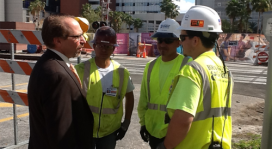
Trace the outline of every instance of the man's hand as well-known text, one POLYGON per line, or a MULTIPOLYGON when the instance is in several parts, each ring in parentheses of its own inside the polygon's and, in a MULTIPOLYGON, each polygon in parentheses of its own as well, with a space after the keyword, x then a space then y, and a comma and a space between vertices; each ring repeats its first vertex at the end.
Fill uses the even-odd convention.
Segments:
POLYGON ((116 139, 117 140, 122 140, 126 133, 130 123, 130 121, 126 121, 126 119, 121 125, 121 126, 116 132, 116 136, 117 134, 116 139))
POLYGON ((140 134, 142 138, 145 142, 148 142, 149 140, 149 135, 150 135, 146 129, 145 125, 143 126, 141 126, 140 134))

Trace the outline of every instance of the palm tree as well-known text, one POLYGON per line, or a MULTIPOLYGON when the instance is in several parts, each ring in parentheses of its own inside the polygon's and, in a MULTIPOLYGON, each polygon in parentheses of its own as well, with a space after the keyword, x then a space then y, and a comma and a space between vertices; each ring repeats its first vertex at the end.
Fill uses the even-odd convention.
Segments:
POLYGON ((229 22, 230 21, 224 20, 222 20, 222 29, 224 33, 230 33, 230 26, 231 26, 229 22))
POLYGON ((126 13, 123 15, 123 20, 127 25, 130 31, 130 26, 133 25, 134 20, 131 15, 130 15, 126 13))
POLYGON ((138 32, 138 29, 142 27, 143 25, 142 19, 141 21, 139 18, 137 18, 135 19, 133 24, 135 29, 136 29, 136 32, 138 32))
POLYGON ((267 10, 271 10, 271 4, 269 0, 252 0, 251 4, 253 8, 251 8, 257 12, 259 12, 258 22, 257 33, 259 33, 259 27, 260 15, 264 12, 269 11, 267 10))
POLYGON ((237 0, 232 0, 228 2, 227 5, 226 9, 226 13, 231 20, 232 30, 233 32, 234 28, 234 23, 235 19, 240 12, 241 5, 240 4, 237 0))
POLYGON ((166 13, 165 14, 165 19, 168 18, 174 18, 178 16, 179 14, 178 10, 178 6, 173 3, 172 0, 163 0, 160 5, 161 11, 162 12, 166 13))
POLYGON ((252 17, 250 17, 252 10, 250 6, 250 4, 252 0, 246 0, 246 19, 245 17, 246 21, 246 33, 248 29, 248 25, 249 23, 248 20, 252 17))
POLYGON ((45 9, 44 11, 45 6, 45 2, 41 0, 36 0, 32 2, 30 2, 29 9, 30 12, 33 17, 33 23, 34 23, 36 27, 36 31, 37 29, 38 31, 39 25, 40 12, 43 11, 44 13, 45 9), (35 23, 37 22, 37 26, 35 23))
POLYGON ((117 11, 112 11, 110 12, 109 13, 110 18, 111 16, 111 20, 112 28, 117 32, 119 32, 121 28, 121 26, 123 22, 122 17, 123 19, 123 14, 125 13, 117 11))

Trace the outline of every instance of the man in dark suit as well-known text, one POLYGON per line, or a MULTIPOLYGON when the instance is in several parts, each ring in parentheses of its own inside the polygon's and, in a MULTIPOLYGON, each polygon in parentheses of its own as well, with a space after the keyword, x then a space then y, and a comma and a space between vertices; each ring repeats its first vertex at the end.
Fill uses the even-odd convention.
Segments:
POLYGON ((93 116, 91 111, 88 106, 87 102, 77 75, 74 71, 73 67, 69 61, 69 58, 79 56, 85 41, 82 35, 83 33, 78 22, 71 16, 57 15, 47 17, 44 21, 42 31, 42 38, 45 44, 49 48, 37 62, 30 77, 28 88, 29 109, 30 117, 30 132, 29 149, 86 149, 91 148, 93 129, 93 116))

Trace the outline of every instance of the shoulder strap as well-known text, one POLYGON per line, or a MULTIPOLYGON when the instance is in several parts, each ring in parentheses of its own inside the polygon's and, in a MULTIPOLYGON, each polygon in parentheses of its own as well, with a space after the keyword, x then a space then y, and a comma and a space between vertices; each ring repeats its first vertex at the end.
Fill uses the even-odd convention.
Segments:
POLYGON ((87 91, 90 78, 91 63, 90 60, 88 60, 82 63, 84 63, 84 68, 83 83, 83 93, 85 94, 85 98, 87 95, 87 91))
POLYGON ((179 70, 181 70, 184 65, 186 65, 186 64, 190 58, 187 56, 185 57, 184 57, 179 70))
POLYGON ((118 69, 119 77, 119 83, 118 96, 119 100, 121 97, 121 93, 123 85, 124 79, 124 73, 125 69, 121 64, 118 69))
POLYGON ((149 103, 150 101, 150 86, 149 88, 150 84, 150 78, 151 72, 157 59, 158 58, 155 59, 151 62, 150 63, 147 74, 147 84, 148 98, 149 103))

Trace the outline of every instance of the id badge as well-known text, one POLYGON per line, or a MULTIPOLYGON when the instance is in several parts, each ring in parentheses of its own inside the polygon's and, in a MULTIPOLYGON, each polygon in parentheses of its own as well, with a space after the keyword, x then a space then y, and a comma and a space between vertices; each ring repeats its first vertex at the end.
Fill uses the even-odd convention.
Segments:
POLYGON ((107 90, 106 95, 114 97, 116 97, 117 93, 117 88, 111 87, 112 88, 107 88, 107 90))

